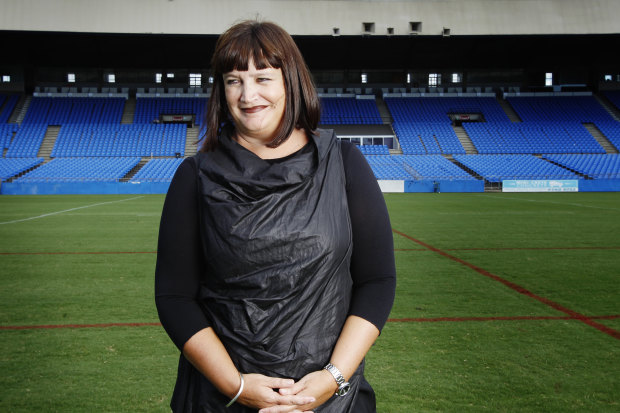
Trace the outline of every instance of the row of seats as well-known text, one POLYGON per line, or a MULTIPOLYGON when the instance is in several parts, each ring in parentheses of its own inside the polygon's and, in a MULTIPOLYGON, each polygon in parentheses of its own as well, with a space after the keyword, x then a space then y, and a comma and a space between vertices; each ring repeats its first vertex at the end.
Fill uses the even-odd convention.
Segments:
POLYGON ((365 156, 377 179, 392 180, 411 180, 430 179, 445 180, 453 179, 464 180, 471 180, 475 179, 474 177, 441 155, 405 155, 383 156, 365 156))
POLYGON ((322 111, 320 123, 325 125, 330 124, 382 124, 383 122, 374 99, 359 99, 352 97, 322 97, 321 102, 322 111))
POLYGON ((363 145, 359 146, 359 148, 363 155, 390 155, 390 153, 389 149, 387 145, 363 145))
POLYGON ((0 180, 5 180, 12 177, 16 176, 36 166, 45 160, 42 158, 0 158, 0 180))
POLYGON ((43 141, 47 129, 47 125, 34 124, 32 125, 22 125, 17 131, 12 141, 8 146, 8 149, 5 156, 8 157, 19 158, 36 157, 43 141))
POLYGON ((133 182, 170 182, 176 170, 183 161, 183 158, 176 158, 172 159, 153 159, 148 161, 136 174, 131 180, 133 182))
POLYGON ((19 100, 19 95, 6 95, 0 94, 0 109, 1 107, 0 116, 0 125, 7 123, 13 111, 19 100))
MULTIPOLYGON (((596 179, 620 179, 620 154, 562 154, 560 155, 545 155, 542 159, 531 155, 456 155, 453 159, 489 182, 499 182, 505 179, 582 179, 586 177, 596 179)), ((118 181, 139 163, 140 157, 104 157, 102 158, 57 158, 15 180, 19 182, 51 182, 118 181)), ((417 180, 421 179, 456 180, 477 179, 442 155, 365 155, 377 179, 398 180, 417 180)), ((153 159, 144 165, 133 178, 133 182, 169 182, 184 158, 167 158, 165 159, 153 159)), ((0 178, 4 180, 15 176, 42 163, 44 158, 0 158, 0 178)))
POLYGON ((0 124, 0 150, 7 149, 11 143, 13 139, 13 134, 19 130, 19 124, 0 124))
POLYGON ((614 121, 610 121, 606 122, 597 122, 596 125, 603 134, 616 148, 620 149, 620 122, 614 121))
POLYGON ((571 169, 594 179, 616 179, 620 178, 620 154, 593 155, 589 154, 584 155, 580 154, 559 154, 557 155, 545 155, 543 158, 571 169))
MULTIPOLYGON (((451 154, 473 164, 476 168, 461 162, 468 168, 490 180, 534 176, 544 179, 576 175, 567 168, 589 176, 590 174, 551 159, 541 159, 527 155, 513 164, 512 159, 489 154, 531 154, 535 153, 556 154, 577 153, 604 154, 604 150, 581 123, 594 123, 613 143, 620 138, 620 122, 616 121, 590 96, 546 98, 546 107, 539 107, 532 97, 511 97, 511 103, 524 122, 511 123, 494 98, 385 98, 396 120, 392 126, 399 137, 405 156, 451 154), (448 113, 481 113, 486 122, 464 123, 466 129, 481 155, 466 155, 450 123, 448 113), (433 122, 423 122, 414 117, 425 111, 444 118, 433 122), (421 108, 412 108, 415 104, 428 99, 421 108), (477 161, 473 156, 489 157, 477 161), (501 110, 503 119, 495 110, 501 110), (432 102, 442 99, 446 102, 432 102)), ((48 124, 64 119, 52 156, 59 159, 70 156, 115 157, 171 156, 184 155, 186 130, 184 125, 139 124, 121 125, 118 119, 123 110, 115 109, 114 98, 34 98, 37 116, 33 116, 20 127, 4 125, 0 129, 0 144, 5 145, 7 158, 36 158, 48 124), (109 124, 101 123, 108 115, 118 120, 109 124), (76 122, 82 117, 93 120, 85 124, 76 122), (83 107, 77 99, 87 99, 83 107), (177 131, 168 135, 169 130, 177 131), (57 108, 55 102, 61 102, 57 108)), ((431 156, 422 156, 414 163, 389 155, 389 149, 380 146, 362 149, 377 176, 383 179, 416 179, 420 176, 449 176, 440 171, 433 171, 429 165, 437 163, 431 156)), ((600 172, 593 171, 591 176, 598 178, 612 174, 617 166, 613 164, 600 172)), ((374 100, 345 98, 364 105, 369 102, 376 107, 374 100)), ((141 98, 145 103, 154 104, 155 98, 141 98)), ((349 109, 334 109, 335 113, 347 114, 349 109)), ((437 156, 451 166, 455 166, 441 156, 437 156)), ((461 168, 449 175, 457 177, 461 168)), ((167 170, 153 165, 154 170, 167 170)), ((321 98, 327 101, 341 98, 321 98)), ((154 177, 145 179, 159 179, 153 171, 154 177)), ((161 98, 170 102, 177 99, 161 98)))
POLYGON ((538 179, 581 179, 582 177, 564 168, 531 155, 455 155, 454 159, 484 178, 486 180, 490 182, 500 182, 506 179, 523 179, 527 180, 538 179))
POLYGON ((117 182, 141 161, 139 157, 105 157, 103 158, 57 158, 31 171, 16 179, 15 182, 39 183, 52 182, 117 182))
POLYGON ((510 121, 505 112, 494 97, 386 97, 384 100, 395 122, 446 122, 450 123, 451 121, 449 114, 483 114, 485 120, 492 122, 508 122, 510 121))
POLYGON ((104 125, 98 124, 91 125, 87 124, 71 124, 62 126, 50 157, 111 156, 170 156, 185 155, 187 128, 186 124, 108 124, 104 125))
POLYGON ((512 154, 516 153, 525 154, 556 153, 605 153, 604 149, 580 122, 524 122, 522 123, 465 123, 464 127, 477 150, 481 154, 498 154, 503 153, 512 154))
POLYGON ((125 102, 125 98, 81 97, 34 97, 31 102, 22 124, 61 125, 69 123, 120 123, 122 118, 125 102))
POLYGON ((395 121, 393 124, 393 128, 399 139, 403 154, 408 155, 441 154, 464 154, 465 150, 449 122, 417 122, 395 121))
POLYGON ((133 122, 138 124, 151 123, 155 120, 159 119, 161 114, 187 114, 194 115, 194 123, 201 126, 205 112, 208 98, 163 98, 153 97, 147 98, 143 97, 137 99, 133 122))
POLYGON ((571 122, 592 123, 613 121, 613 118, 596 99, 594 96, 572 96, 568 97, 556 96, 524 96, 520 97, 508 97, 507 101, 518 114, 523 122, 571 122))

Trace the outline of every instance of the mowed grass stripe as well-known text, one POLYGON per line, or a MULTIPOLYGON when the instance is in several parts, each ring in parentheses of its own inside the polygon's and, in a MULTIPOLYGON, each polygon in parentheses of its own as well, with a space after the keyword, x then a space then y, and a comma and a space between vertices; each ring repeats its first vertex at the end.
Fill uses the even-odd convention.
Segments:
MULTIPOLYGON (((180 354, 159 325, 153 298, 153 279, 157 233, 164 196, 149 195, 131 202, 114 203, 0 227, 0 252, 33 252, 37 255, 0 255, 0 324, 6 326, 60 326, 46 329, 0 330, 0 344, 4 350, 0 358, 0 411, 14 412, 51 411, 167 412, 180 354), (114 253, 134 250, 145 254, 114 253)), ((395 306, 381 336, 368 355, 366 374, 376 393, 379 413, 514 411, 576 412, 618 412, 620 394, 618 341, 550 307, 478 274, 465 266, 394 234, 398 281, 395 306)), ((506 199, 493 199, 503 194, 385 194, 393 227, 420 240, 615 329, 620 330, 619 280, 620 254, 617 248, 620 229, 620 194, 515 194, 506 199), (522 198, 548 202, 521 202, 522 198)), ((124 198, 119 196, 0 196, 0 222, 124 198)))
POLYGON ((558 311, 565 313, 571 318, 582 322, 614 338, 620 340, 620 331, 613 329, 595 321, 591 318, 563 306, 547 298, 534 293, 525 288, 466 261, 414 238, 400 231, 393 229, 394 232, 420 245, 449 259, 459 263, 469 268, 482 275, 500 283, 521 294, 536 300, 558 311))
MULTIPOLYGON (((555 320, 564 321, 575 319, 569 316, 499 316, 497 317, 451 317, 429 318, 420 318, 388 319, 387 323, 405 323, 466 322, 511 321, 526 321, 555 320)), ((123 327, 162 327, 161 323, 157 322, 135 322, 133 323, 110 323, 88 324, 67 324, 43 325, 0 326, 0 330, 16 330, 61 329, 66 328, 70 329, 83 328, 100 328, 123 327)), ((590 319, 603 320, 611 320, 620 319, 620 314, 616 315, 596 316, 589 316, 590 319)))
POLYGON ((13 224, 32 220, 39 219, 70 212, 83 209, 105 205, 116 203, 124 202, 139 199, 143 197, 141 196, 112 201, 109 201, 76 207, 64 210, 47 213, 41 215, 18 219, 13 220, 9 221, 0 222, 0 225, 13 224))

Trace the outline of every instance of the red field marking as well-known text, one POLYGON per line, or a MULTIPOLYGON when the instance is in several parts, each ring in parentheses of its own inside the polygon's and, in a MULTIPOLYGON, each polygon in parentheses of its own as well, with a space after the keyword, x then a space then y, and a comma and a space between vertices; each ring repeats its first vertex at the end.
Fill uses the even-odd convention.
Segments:
POLYGON ((0 255, 104 255, 108 254, 112 255, 117 254, 156 254, 156 251, 122 251, 100 252, 96 251, 94 252, 0 252, 0 255))
MULTIPOLYGON (((612 247, 505 247, 467 248, 447 248, 443 251, 498 251, 525 250, 523 251, 532 250, 616 250, 620 249, 620 247, 610 246, 612 247)), ((395 248, 394 251, 428 251, 428 248, 395 248)))
MULTIPOLYGON (((444 317, 426 318, 422 317, 416 318, 390 318, 386 322, 401 322, 405 323, 412 322, 463 322, 476 321, 480 322, 497 321, 525 321, 548 320, 571 320, 575 318, 568 316, 506 316, 504 317, 444 317)), ((49 329, 65 329, 98 328, 121 327, 148 327, 153 326, 160 327, 161 323, 157 322, 149 323, 136 323, 110 323, 88 324, 67 324, 43 325, 0 326, 0 330, 26 330, 49 329)), ((620 319, 620 314, 618 315, 594 316, 588 317, 592 319, 607 320, 620 319)))
POLYGON ((428 249, 465 266, 484 276, 501 283, 519 293, 536 300, 556 310, 566 314, 572 319, 580 321, 614 338, 620 340, 620 331, 613 329, 595 321, 591 318, 563 306, 551 300, 533 293, 525 288, 489 272, 466 261, 449 254, 444 251, 425 243, 397 230, 393 229, 394 232, 428 249))
MULTIPOLYGON (((572 320, 574 317, 566 316, 496 316, 492 317, 446 317, 426 318, 422 317, 418 318, 411 318, 389 319, 386 321, 391 322, 456 322, 479 321, 525 321, 548 320, 572 320)), ((590 319, 611 320, 620 318, 620 315, 610 315, 606 316, 591 316, 590 319)))
POLYGON ((89 324, 68 324, 46 325, 12 326, 0 326, 0 330, 19 330, 42 329, 54 329, 75 328, 73 329, 82 328, 97 328, 120 327, 133 327, 156 326, 161 326, 161 323, 156 322, 152 323, 111 323, 89 324))
MULTIPOLYGON (((539 248, 531 247, 508 247, 486 248, 449 248, 443 250, 445 251, 499 251, 522 250, 616 250, 620 249, 620 246, 612 246, 608 247, 543 247, 539 248)), ((106 251, 76 252, 68 251, 66 252, 0 252, 0 255, 100 255, 129 254, 156 254, 158 251, 106 251)), ((394 251, 404 252, 409 251, 428 251, 430 248, 395 248, 394 251)))

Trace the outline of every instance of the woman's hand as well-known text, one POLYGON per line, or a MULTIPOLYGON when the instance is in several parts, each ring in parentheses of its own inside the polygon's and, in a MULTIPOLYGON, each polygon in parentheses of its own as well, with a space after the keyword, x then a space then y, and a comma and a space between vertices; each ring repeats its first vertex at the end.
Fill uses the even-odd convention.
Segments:
POLYGON ((311 413, 311 409, 315 408, 323 404, 333 396, 337 388, 337 385, 332 375, 327 370, 321 370, 310 373, 297 382, 290 386, 283 387, 279 389, 279 394, 283 397, 291 397, 295 395, 299 397, 310 396, 314 401, 299 405, 277 405, 261 409, 258 413, 311 413))
POLYGON ((299 390, 290 391, 297 385, 292 379, 275 378, 259 374, 244 374, 245 386, 238 399, 237 402, 252 408, 262 409, 261 412, 303 412, 307 409, 302 409, 300 406, 308 405, 315 402, 316 398, 309 394, 298 394, 299 390))

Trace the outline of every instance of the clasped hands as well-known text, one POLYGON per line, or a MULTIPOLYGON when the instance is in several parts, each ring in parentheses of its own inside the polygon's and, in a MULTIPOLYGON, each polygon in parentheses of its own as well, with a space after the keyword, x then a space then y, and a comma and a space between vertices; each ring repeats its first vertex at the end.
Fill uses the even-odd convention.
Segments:
POLYGON ((239 397, 238 402, 250 407, 259 409, 259 413, 312 413, 312 409, 317 407, 324 403, 332 397, 337 389, 337 385, 330 373, 325 370, 311 372, 296 382, 291 379, 276 378, 258 374, 244 374, 245 382, 245 387, 239 397))

